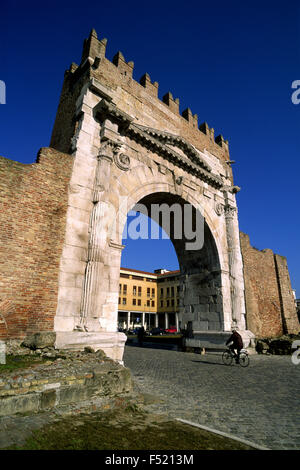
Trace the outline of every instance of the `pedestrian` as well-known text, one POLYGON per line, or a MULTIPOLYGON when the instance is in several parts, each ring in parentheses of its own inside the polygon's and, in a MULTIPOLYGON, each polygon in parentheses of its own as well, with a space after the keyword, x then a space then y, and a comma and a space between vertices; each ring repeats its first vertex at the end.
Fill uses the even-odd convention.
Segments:
POLYGON ((137 332, 138 339, 138 343, 140 347, 143 345, 144 329, 143 325, 142 327, 138 329, 138 334, 137 332))
POLYGON ((241 336, 237 331, 237 327, 234 328, 232 328, 232 334, 228 340, 227 339, 226 345, 229 345, 227 344, 232 343, 229 347, 229 348, 234 355, 237 364, 239 362, 240 352, 243 348, 243 341, 241 336), (235 353, 235 350, 237 350, 237 353, 235 353))

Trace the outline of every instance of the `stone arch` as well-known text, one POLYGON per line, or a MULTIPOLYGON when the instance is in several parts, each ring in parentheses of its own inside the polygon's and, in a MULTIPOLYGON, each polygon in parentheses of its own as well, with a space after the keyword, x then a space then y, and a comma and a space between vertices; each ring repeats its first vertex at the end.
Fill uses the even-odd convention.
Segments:
POLYGON ((229 330, 232 322, 232 308, 231 293, 232 279, 229 272, 227 216, 216 210, 216 200, 223 208, 225 203, 221 191, 200 178, 188 173, 172 164, 165 166, 157 161, 157 155, 144 153, 129 147, 130 142, 120 135, 120 143, 105 138, 95 159, 91 154, 87 163, 87 152, 77 151, 71 186, 74 190, 70 195, 70 208, 68 218, 65 243, 61 264, 58 304, 55 320, 55 330, 57 334, 57 346, 73 347, 74 344, 97 341, 97 346, 104 348, 103 343, 109 342, 110 357, 115 357, 115 353, 111 353, 115 346, 121 355, 126 338, 121 339, 117 329, 119 281, 122 244, 122 234, 128 211, 137 203, 150 195, 163 193, 172 198, 182 199, 201 212, 205 220, 206 233, 210 241, 210 247, 206 247, 199 255, 198 260, 205 260, 208 268, 206 274, 190 270, 191 263, 186 256, 183 261, 188 268, 185 274, 189 277, 181 284, 185 291, 180 313, 183 324, 189 321, 193 321, 194 330, 229 330), (126 168, 116 164, 116 158, 119 153, 128 151, 129 156, 126 160, 126 168), (125 209, 119 201, 123 196, 126 200, 125 209), (83 163, 86 171, 82 173, 83 163))
MULTIPOLYGON (((130 201, 129 205, 123 215, 127 217, 127 213, 138 203, 149 205, 153 201, 158 204, 168 201, 170 206, 175 201, 190 204, 195 210, 199 210, 204 218, 205 242, 203 248, 188 255, 187 251, 183 249, 184 240, 175 241, 170 237, 176 251, 181 270, 181 302, 179 319, 183 325, 192 320, 194 329, 199 330, 213 330, 218 331, 223 330, 226 318, 226 304, 222 301, 226 294, 224 288, 226 284, 222 278, 225 263, 218 232, 214 229, 213 218, 201 205, 200 201, 188 191, 182 192, 168 181, 157 181, 155 177, 145 185, 135 187, 128 196, 130 201)), ((116 243, 121 244, 124 224, 121 223, 116 239, 116 243)))
POLYGON ((175 188, 174 184, 171 184, 169 180, 163 181, 162 178, 158 182, 155 177, 153 180, 144 185, 136 186, 128 195, 129 201, 128 210, 123 215, 123 226, 122 223, 122 219, 119 215, 120 208, 117 209, 117 216, 121 222, 120 229, 116 231, 116 242, 122 244, 122 235, 125 222, 125 217, 127 217, 127 212, 135 206, 140 201, 147 196, 151 194, 162 192, 169 193, 181 197, 201 212, 202 215, 205 219, 215 241, 219 257, 221 270, 228 270, 228 262, 222 248, 222 242, 216 226, 218 222, 218 218, 204 207, 204 205, 201 206, 199 199, 192 195, 190 191, 185 191, 183 194, 175 188))

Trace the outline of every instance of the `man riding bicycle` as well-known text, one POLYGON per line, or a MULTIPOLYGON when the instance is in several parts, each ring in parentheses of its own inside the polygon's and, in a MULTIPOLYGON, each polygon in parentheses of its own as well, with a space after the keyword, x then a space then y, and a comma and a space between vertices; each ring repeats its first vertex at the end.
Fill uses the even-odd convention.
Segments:
POLYGON ((235 330, 237 330, 236 326, 235 328, 232 328, 232 334, 228 340, 227 339, 226 345, 229 345, 227 344, 232 343, 229 347, 235 358, 237 364, 239 362, 240 352, 243 348, 243 341, 241 335, 235 330), (237 350, 237 353, 235 353, 235 350, 237 350))

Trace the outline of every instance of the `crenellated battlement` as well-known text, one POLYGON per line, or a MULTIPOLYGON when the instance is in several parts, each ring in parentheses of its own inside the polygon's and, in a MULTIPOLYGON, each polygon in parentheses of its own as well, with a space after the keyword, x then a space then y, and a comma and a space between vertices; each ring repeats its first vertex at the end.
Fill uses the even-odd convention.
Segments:
POLYGON ((134 67, 134 62, 130 61, 126 62, 122 52, 118 51, 118 52, 113 58, 113 64, 118 68, 120 72, 123 76, 127 76, 128 78, 132 78, 133 71, 134 67))
MULTIPOLYGON (((99 40, 95 29, 92 29, 88 39, 84 41, 81 65, 81 68, 87 60, 95 67, 95 63, 105 57, 106 48, 107 42, 106 38, 99 40)), ((228 151, 228 140, 225 140, 221 134, 214 138, 214 129, 209 127, 206 122, 202 123, 198 128, 198 114, 193 114, 190 108, 187 108, 181 112, 181 117, 183 118, 194 128, 198 129, 210 139, 226 151, 228 151)), ((112 62, 118 69, 121 75, 132 80, 133 75, 134 63, 133 61, 126 62, 123 54, 119 51, 114 55, 112 62)), ((158 89, 159 85, 157 81, 152 82, 149 74, 145 73, 140 79, 138 83, 145 88, 146 92, 153 97, 159 99, 158 94, 158 89)), ((179 98, 174 99, 172 93, 168 92, 162 97, 162 102, 168 106, 173 113, 180 115, 179 104, 179 98)))
POLYGON ((179 98, 176 98, 175 101, 171 92, 168 92, 163 96, 162 101, 169 107, 172 112, 179 114, 179 98))
POLYGON ((209 128, 208 124, 205 122, 201 124, 200 123, 199 129, 200 131, 209 137, 210 137, 211 140, 214 141, 214 128, 209 128))
POLYGON ((148 73, 145 73, 140 79, 139 83, 143 86, 150 95, 156 98, 158 98, 158 86, 159 86, 158 82, 153 82, 152 84, 150 77, 148 73))
MULTIPOLYGON (((229 160, 229 150, 228 141, 224 139, 221 134, 216 137, 214 129, 209 127, 207 123, 198 124, 198 115, 193 113, 189 107, 185 109, 181 112, 179 106, 180 103, 179 98, 174 98, 172 93, 169 91, 163 95, 162 99, 159 98, 158 93, 159 85, 157 81, 152 81, 149 73, 144 73, 138 81, 133 78, 134 65, 134 61, 127 61, 120 50, 114 55, 112 60, 107 59, 106 54, 107 38, 99 39, 95 29, 92 29, 88 38, 84 40, 81 62, 79 66, 72 63, 69 69, 66 73, 67 80, 70 80, 71 87, 74 91, 74 86, 86 78, 95 78, 101 81, 109 87, 115 89, 119 87, 136 96, 141 100, 146 100, 152 107, 156 107, 156 111, 152 110, 155 114, 162 112, 161 103, 169 109, 174 115, 174 119, 167 117, 168 122, 173 122, 173 127, 181 128, 181 133, 189 137, 199 148, 208 149, 225 161, 229 160), (178 127, 178 117, 182 120, 178 127), (147 101, 147 95, 151 98, 147 101)), ((65 146, 62 150, 66 151, 65 146)))
POLYGON ((182 117, 186 119, 194 128, 198 128, 198 118, 197 114, 195 114, 193 115, 191 110, 189 109, 191 108, 186 108, 182 113, 182 117))
POLYGON ((97 58, 101 58, 105 57, 106 47, 107 43, 107 39, 105 38, 101 40, 98 39, 95 29, 92 29, 88 38, 84 40, 83 47, 82 57, 81 61, 81 65, 83 65, 89 58, 93 60, 93 61, 97 58))

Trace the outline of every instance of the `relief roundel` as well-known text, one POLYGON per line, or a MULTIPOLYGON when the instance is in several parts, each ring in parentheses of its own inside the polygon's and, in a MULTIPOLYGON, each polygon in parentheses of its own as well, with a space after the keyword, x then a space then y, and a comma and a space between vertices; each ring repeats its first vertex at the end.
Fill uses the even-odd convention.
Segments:
POLYGON ((220 203, 216 203, 215 208, 215 212, 216 212, 218 216, 222 215, 224 211, 224 208, 222 204, 220 203))
POLYGON ((119 153, 114 155, 114 160, 117 167, 124 171, 127 171, 130 167, 130 159, 126 154, 122 153, 119 153))

